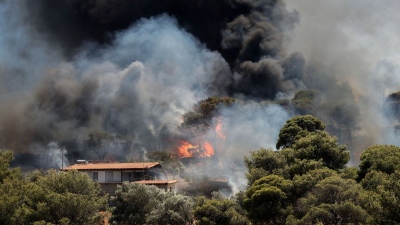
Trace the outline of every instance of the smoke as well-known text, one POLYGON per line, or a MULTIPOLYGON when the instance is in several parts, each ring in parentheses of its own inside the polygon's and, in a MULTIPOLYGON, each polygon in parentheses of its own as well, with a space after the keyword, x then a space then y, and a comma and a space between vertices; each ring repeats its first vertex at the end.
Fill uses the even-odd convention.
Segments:
POLYGON ((163 1, 159 2, 129 1, 63 1, 56 4, 52 1, 42 0, 34 2, 24 0, 6 1, 0 4, 2 30, 6 31, 0 36, 1 59, 0 76, 4 93, 1 107, 4 111, 0 121, 2 131, 1 144, 18 152, 30 152, 33 145, 46 145, 53 141, 75 140, 85 138, 90 133, 105 130, 125 139, 147 146, 164 144, 165 139, 175 134, 183 113, 189 110, 194 103, 209 96, 221 96, 230 95, 254 98, 274 98, 278 91, 288 93, 300 88, 304 67, 301 54, 286 56, 283 46, 285 31, 292 29, 298 18, 296 12, 287 11, 282 1, 244 1, 240 0, 222 1, 163 1), (300 62, 298 67, 287 65, 292 60, 300 62))
MULTIPOLYGON (((292 38, 288 46, 288 51, 298 51, 302 53, 312 71, 307 76, 314 76, 313 83, 305 81, 309 88, 325 89, 325 94, 336 83, 341 84, 347 81, 361 111, 359 136, 365 137, 357 144, 358 150, 364 149, 369 145, 378 143, 393 144, 400 144, 394 134, 390 124, 382 110, 385 99, 390 93, 397 92, 399 87, 399 55, 397 49, 399 42, 400 29, 396 22, 400 19, 396 9, 400 3, 392 0, 387 1, 383 4, 372 0, 364 1, 359 0, 353 1, 330 1, 319 2, 304 0, 300 1, 286 0, 287 6, 298 11, 301 18, 298 26, 294 29, 292 38)), ((354 98, 351 94, 343 97, 343 93, 331 91, 328 95, 330 99, 354 98)))
POLYGON ((60 147, 57 143, 53 142, 50 142, 47 146, 49 155, 48 156, 50 160, 49 160, 53 165, 48 166, 50 167, 61 168, 68 167, 69 165, 68 161, 65 155, 66 154, 66 150, 60 147))
MULTIPOLYGON (((188 33, 179 28, 175 20, 169 16, 163 15, 155 18, 140 20, 127 30, 118 34, 112 45, 93 50, 81 52, 74 61, 63 63, 56 67, 48 70, 46 75, 33 91, 32 99, 26 103, 25 115, 32 117, 42 116, 36 121, 28 124, 22 129, 15 129, 4 139, 8 146, 13 146, 17 150, 21 150, 32 141, 36 141, 44 143, 54 140, 65 140, 86 136, 89 132, 105 130, 115 133, 129 140, 144 143, 154 142, 156 138, 161 138, 163 132, 174 133, 176 128, 181 122, 181 115, 188 110, 194 103, 208 95, 220 94, 229 83, 230 70, 228 66, 218 53, 209 51, 188 33), (22 136, 33 138, 22 142, 18 139, 22 136)), ((16 126, 20 121, 9 123, 8 127, 16 126)))
MULTIPOLYGON (((42 37, 59 48, 67 58, 73 58, 88 42, 106 45, 112 43, 120 31, 127 29, 132 24, 140 20, 165 13, 177 19, 177 24, 192 35, 209 49, 213 51, 218 51, 236 73, 236 82, 232 83, 226 90, 232 95, 238 94, 254 98, 275 98, 274 89, 278 86, 279 91, 294 91, 300 87, 296 86, 282 88, 279 82, 284 82, 292 74, 282 71, 278 74, 269 66, 258 69, 250 67, 249 62, 256 63, 265 58, 275 59, 273 68, 281 66, 278 60, 284 60, 287 56, 283 46, 285 33, 292 29, 298 20, 298 14, 294 11, 287 11, 284 3, 280 0, 264 0, 260 1, 252 0, 225 0, 216 2, 211 0, 190 0, 135 1, 123 0, 113 1, 109 0, 103 1, 75 0, 56 3, 50 0, 28 1, 21 0, 26 9, 29 23, 40 32, 42 37), (251 85, 263 85, 263 88, 254 89, 251 85), (269 92, 261 91, 266 89, 273 89, 269 92), (242 66, 242 62, 247 64, 242 66)), ((161 41, 166 44, 169 39, 161 41)), ((254 67, 262 67, 262 63, 254 67)))
MULTIPOLYGON (((357 120, 358 127, 354 131, 354 147, 358 150, 375 143, 399 144, 389 122, 381 111, 385 97, 396 90, 400 83, 397 47, 400 30, 395 22, 399 16, 395 10, 400 3, 390 0, 385 5, 371 0, 339 1, 329 0, 322 3, 306 0, 189 0, 104 0, 100 1, 78 0, 59 1, 47 0, 2 0, 0 4, 0 113, 0 146, 21 154, 21 164, 30 164, 24 153, 51 155, 64 146, 69 157, 95 157, 94 153, 84 148, 83 140, 93 133, 106 131, 114 135, 120 144, 113 153, 121 157, 134 155, 131 151, 165 150, 177 144, 171 142, 181 135, 177 128, 181 123, 183 114, 199 101, 211 96, 228 96, 240 99, 240 103, 221 111, 227 137, 224 142, 215 141, 216 153, 230 165, 221 171, 230 175, 231 183, 238 184, 237 190, 244 186, 243 157, 250 151, 274 146, 280 128, 291 115, 278 106, 271 106, 268 101, 290 99, 300 90, 315 89, 321 93, 320 101, 333 105, 341 101, 359 108, 361 113, 357 120)), ((321 110, 317 114, 327 122, 329 115, 321 110)))
POLYGON ((244 189, 247 185, 245 173, 243 173, 244 165, 244 156, 248 155, 250 151, 255 151, 261 148, 270 148, 275 149, 277 138, 278 140, 279 130, 290 117, 288 113, 280 107, 274 104, 250 102, 237 103, 228 108, 221 109, 221 113, 223 120, 223 125, 222 130, 226 138, 223 140, 217 138, 215 142, 216 150, 219 157, 224 160, 227 167, 217 172, 227 177, 234 193, 244 189))

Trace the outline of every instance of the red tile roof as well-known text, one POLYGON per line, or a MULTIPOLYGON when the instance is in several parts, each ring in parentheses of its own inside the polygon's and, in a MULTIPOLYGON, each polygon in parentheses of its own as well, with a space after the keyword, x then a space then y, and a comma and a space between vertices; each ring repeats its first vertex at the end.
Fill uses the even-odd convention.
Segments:
POLYGON ((77 164, 61 169, 62 170, 120 170, 139 169, 144 169, 153 167, 159 165, 159 163, 157 162, 137 162, 135 163, 97 163, 81 164, 77 164))
POLYGON ((143 180, 139 181, 135 181, 134 183, 145 184, 150 185, 154 185, 171 184, 176 183, 179 181, 175 180, 143 180))

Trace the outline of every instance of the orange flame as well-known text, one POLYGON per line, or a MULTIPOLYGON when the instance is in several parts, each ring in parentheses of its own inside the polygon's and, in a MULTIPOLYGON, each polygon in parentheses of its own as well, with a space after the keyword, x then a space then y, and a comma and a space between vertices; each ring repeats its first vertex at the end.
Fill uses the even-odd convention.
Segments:
POLYGON ((179 153, 177 154, 181 157, 191 157, 193 153, 189 152, 189 149, 197 148, 199 146, 195 146, 189 143, 190 142, 180 141, 181 142, 181 146, 178 147, 179 153))
POLYGON ((209 157, 213 155, 214 155, 214 149, 212 145, 208 142, 205 142, 203 146, 205 150, 204 153, 204 155, 209 157))
POLYGON ((218 136, 219 137, 224 140, 226 139, 226 135, 222 133, 222 123, 223 121, 222 117, 219 117, 217 123, 217 124, 215 128, 216 133, 218 136))
POLYGON ((214 149, 212 145, 208 142, 206 142, 202 145, 193 145, 190 143, 185 141, 181 141, 180 140, 181 144, 178 148, 178 155, 181 157, 191 157, 195 156, 200 157, 211 157, 213 154, 214 156, 214 149))

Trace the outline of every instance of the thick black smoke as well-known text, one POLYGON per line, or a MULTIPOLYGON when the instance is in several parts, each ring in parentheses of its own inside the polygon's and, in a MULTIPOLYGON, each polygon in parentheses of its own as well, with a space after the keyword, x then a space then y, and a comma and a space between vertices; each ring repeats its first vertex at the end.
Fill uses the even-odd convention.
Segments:
MULTIPOLYGON (((146 150, 165 149, 173 144, 182 116, 194 103, 211 96, 230 96, 248 100, 273 100, 280 97, 290 97, 298 90, 304 88, 305 58, 299 53, 289 53, 285 50, 286 34, 291 31, 299 20, 297 12, 288 11, 282 0, 134 0, 65 0, 61 1, 43 0, 5 0, 0 5, 0 27, 7 35, 0 35, 0 53, 0 73, 0 91, 11 92, 0 104, 4 109, 0 118, 1 144, 17 152, 47 153, 52 149, 65 146, 69 154, 77 157, 96 158, 95 154, 82 151, 84 139, 91 133, 107 131, 115 135, 125 148, 146 150), (4 22, 7 17, 11 23, 4 22)), ((252 117, 251 104, 245 106, 236 124, 246 124, 248 130, 257 122, 257 130, 273 130, 278 131, 280 125, 288 116, 279 109, 260 106, 258 115, 268 115, 263 119, 246 120, 252 117), (280 123, 273 123, 267 118, 274 118, 280 123), (276 119, 275 111, 282 119, 276 119)), ((261 143, 253 143, 248 151, 270 142, 276 136, 272 134, 261 143)), ((237 151, 236 144, 232 143, 230 151, 237 151)), ((238 136, 240 131, 232 129, 234 136, 238 136)), ((235 155, 242 160, 243 153, 235 155)), ((228 150, 224 155, 229 156, 228 150)))
MULTIPOLYGON (((29 19, 37 30, 48 40, 57 44, 69 58, 73 57, 78 50, 87 42, 95 42, 101 44, 110 44, 115 37, 115 33, 125 29, 142 18, 147 18, 165 13, 176 18, 180 26, 193 35, 209 49, 218 51, 228 63, 232 70, 236 72, 236 76, 231 78, 233 82, 228 91, 232 95, 243 95, 253 98, 266 98, 273 99, 278 92, 289 92, 299 88, 298 82, 290 84, 280 84, 285 80, 290 79, 293 75, 291 70, 285 70, 278 61, 287 57, 283 47, 284 35, 286 31, 292 29, 298 21, 298 16, 296 12, 289 12, 281 0, 223 0, 219 1, 209 0, 105 0, 71 0, 65 1, 39 0, 37 1, 25 1, 29 19)), ((305 69, 293 71, 301 79, 303 75, 298 72, 305 69)))
MULTIPOLYGON (((247 15, 251 12, 253 1, 221 0, 223 1, 203 0, 103 0, 68 0, 55 2, 50 0, 39 0, 37 1, 25 1, 28 14, 30 20, 36 28, 52 41, 60 45, 68 56, 73 56, 81 45, 88 41, 95 41, 101 44, 106 44, 112 42, 114 33, 125 29, 142 18, 147 18, 165 13, 175 17, 183 28, 194 35, 209 48, 213 50, 221 50, 220 42, 222 41, 222 37, 221 33, 227 22, 231 21, 241 14, 247 15)), ((271 1, 272 8, 276 1, 271 1)))

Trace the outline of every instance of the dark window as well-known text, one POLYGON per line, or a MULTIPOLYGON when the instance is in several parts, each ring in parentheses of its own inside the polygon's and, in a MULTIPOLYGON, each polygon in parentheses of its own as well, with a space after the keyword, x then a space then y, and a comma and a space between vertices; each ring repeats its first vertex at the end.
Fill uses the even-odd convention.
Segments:
POLYGON ((99 181, 98 180, 98 172, 93 172, 93 180, 99 181))

